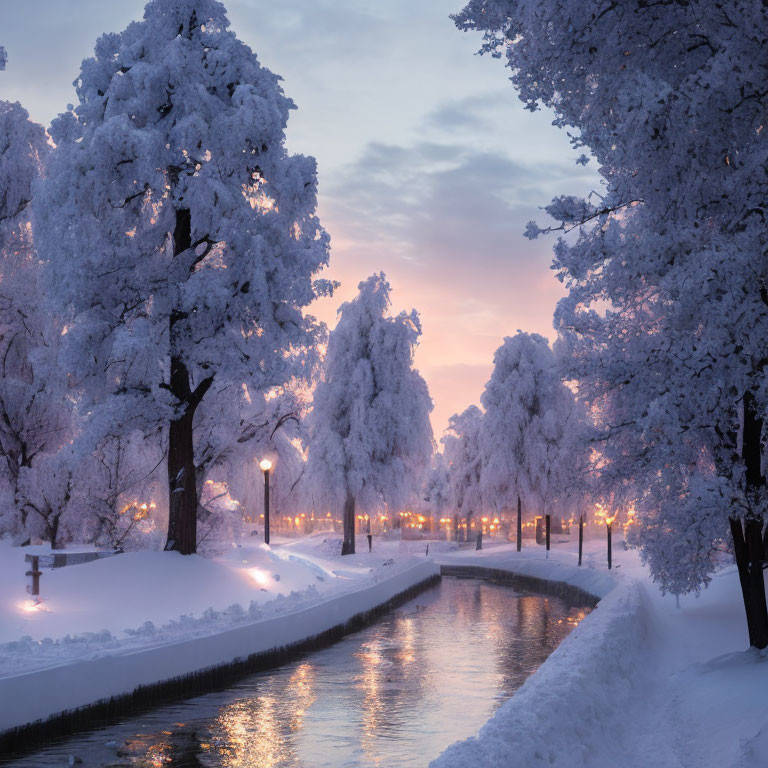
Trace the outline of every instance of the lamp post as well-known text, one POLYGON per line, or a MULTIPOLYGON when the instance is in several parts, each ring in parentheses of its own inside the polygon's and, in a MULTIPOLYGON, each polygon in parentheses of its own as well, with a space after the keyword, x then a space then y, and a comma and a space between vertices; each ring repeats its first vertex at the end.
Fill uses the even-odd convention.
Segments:
POLYGON ((269 476, 272 463, 269 459, 265 458, 260 461, 259 465, 264 474, 264 541, 268 546, 270 542, 270 529, 269 506, 270 499, 269 476))

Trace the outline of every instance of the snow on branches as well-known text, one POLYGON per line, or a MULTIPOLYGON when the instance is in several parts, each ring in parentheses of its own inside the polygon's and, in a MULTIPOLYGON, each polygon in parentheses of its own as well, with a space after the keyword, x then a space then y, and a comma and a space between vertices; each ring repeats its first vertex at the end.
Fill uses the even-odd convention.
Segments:
POLYGON ((466 408, 462 413, 450 416, 448 429, 442 439, 445 458, 449 468, 449 479, 453 505, 459 514, 468 518, 475 514, 480 514, 483 509, 483 499, 481 481, 483 457, 481 445, 481 437, 483 425, 483 412, 475 405, 466 408))
POLYGON ((482 465, 481 482, 486 503, 494 505, 497 510, 515 507, 519 495, 525 506, 543 514, 554 512, 556 502, 561 501, 571 479, 570 474, 579 446, 578 422, 572 393, 562 382, 555 358, 547 340, 543 336, 518 332, 516 336, 506 338, 494 354, 494 369, 482 395, 482 403, 486 411, 481 438, 482 465))
POLYGON ((760 444, 768 401, 767 361, 768 293, 766 202, 768 198, 766 108, 768 14, 762 5, 739 0, 716 3, 605 3, 594 0, 473 0, 454 18, 459 27, 485 32, 484 50, 506 59, 521 100, 533 111, 540 103, 555 110, 555 124, 575 129, 572 144, 589 149, 599 165, 606 189, 585 201, 559 197, 548 209, 559 225, 547 229, 529 225, 528 236, 555 229, 578 229, 578 238, 557 242, 554 265, 570 294, 558 306, 555 323, 570 365, 566 377, 574 379, 596 422, 604 489, 630 479, 638 499, 639 540, 661 586, 680 591, 699 588, 714 567, 716 551, 728 535, 729 519, 764 520, 766 506, 760 444), (743 425, 757 440, 742 440, 743 425))
MULTIPOLYGON (((310 419, 311 434, 309 456, 313 483, 325 504, 346 507, 345 527, 356 506, 370 511, 385 503, 397 506, 404 504, 419 486, 432 457, 433 441, 429 416, 433 406, 425 382, 413 366, 413 350, 422 329, 416 311, 391 317, 387 315, 390 304, 390 286, 383 274, 377 274, 360 283, 358 297, 340 307, 338 324, 330 334, 322 378, 317 387, 310 419)), ((354 532, 345 528, 345 540, 353 542, 354 532)))
POLYGON ((40 252, 50 265, 52 296, 75 315, 68 337, 71 367, 81 373, 85 392, 100 407, 130 414, 131 426, 151 431, 167 423, 171 518, 168 546, 186 552, 194 550, 196 497, 192 420, 197 409, 215 381, 262 391, 303 373, 317 338, 318 324, 302 311, 326 286, 313 278, 328 259, 328 239, 316 216, 316 166, 313 158, 289 155, 284 147, 286 122, 293 103, 283 93, 278 77, 260 65, 254 53, 232 33, 222 4, 214 0, 150 0, 141 21, 98 39, 94 57, 85 61, 76 83, 79 104, 53 121, 50 133, 56 145, 35 211, 40 252), (130 398, 129 410, 118 402, 130 398))
MULTIPOLYGON (((71 404, 66 397, 66 383, 58 366, 57 358, 62 327, 60 319, 50 313, 47 303, 42 298, 42 266, 36 252, 30 213, 35 187, 50 149, 44 128, 30 120, 27 112, 20 104, 0 100, 0 263, 0 441, 0 536, 8 532, 18 541, 26 540, 30 533, 28 507, 20 496, 21 477, 47 454, 54 452, 69 438, 71 404)), ((0 62, 5 63, 5 53, 0 51, 0 62)))

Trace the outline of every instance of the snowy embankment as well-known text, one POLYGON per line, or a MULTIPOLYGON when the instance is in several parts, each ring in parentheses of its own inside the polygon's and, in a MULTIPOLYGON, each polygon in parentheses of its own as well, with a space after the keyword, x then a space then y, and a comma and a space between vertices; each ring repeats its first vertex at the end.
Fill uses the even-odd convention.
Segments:
POLYGON ((150 685, 300 643, 344 625, 356 617, 373 610, 439 573, 433 561, 392 550, 361 554, 342 560, 328 553, 322 539, 272 550, 257 546, 241 548, 230 559, 183 558, 172 553, 134 553, 48 572, 43 575, 41 592, 47 599, 33 611, 18 585, 18 551, 4 548, 1 559, 5 586, 0 604, 2 633, 0 649, 0 732, 130 692, 143 685, 150 685), (8 641, 8 634, 24 632, 22 638, 8 641))
POLYGON ((570 552, 553 550, 550 558, 546 560, 540 547, 529 547, 518 553, 514 545, 505 545, 479 550, 440 553, 436 558, 446 573, 468 569, 479 575, 483 573, 491 576, 496 571, 521 577, 519 589, 524 590, 551 592, 547 587, 561 585, 570 587, 574 593, 581 592, 588 598, 598 602, 616 587, 616 578, 605 570, 595 569, 593 557, 587 562, 585 567, 578 567, 570 552))
POLYGON ((584 566, 577 568, 573 543, 555 546, 548 561, 537 547, 517 553, 507 546, 481 552, 440 555, 441 562, 511 571, 570 584, 600 597, 599 605, 474 737, 452 746, 431 763, 431 768, 544 768, 754 768, 768 765, 768 711, 764 705, 768 681, 768 655, 747 649, 748 642, 737 573, 732 565, 720 571, 700 597, 661 596, 635 554, 614 547, 614 572, 606 572, 604 542, 596 540, 587 543, 584 566))

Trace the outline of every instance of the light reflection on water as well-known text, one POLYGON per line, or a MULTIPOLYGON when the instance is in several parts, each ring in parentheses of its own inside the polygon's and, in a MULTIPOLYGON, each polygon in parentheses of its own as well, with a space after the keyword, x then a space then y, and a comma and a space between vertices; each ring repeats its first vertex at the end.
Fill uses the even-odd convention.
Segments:
POLYGON ((11 764, 17 768, 66 767, 70 754, 82 760, 82 768, 411 768, 423 768, 450 743, 473 734, 547 657, 589 610, 571 607, 557 598, 514 593, 511 589, 481 581, 448 578, 366 629, 273 671, 249 676, 231 688, 157 710, 107 728, 61 742, 11 764))

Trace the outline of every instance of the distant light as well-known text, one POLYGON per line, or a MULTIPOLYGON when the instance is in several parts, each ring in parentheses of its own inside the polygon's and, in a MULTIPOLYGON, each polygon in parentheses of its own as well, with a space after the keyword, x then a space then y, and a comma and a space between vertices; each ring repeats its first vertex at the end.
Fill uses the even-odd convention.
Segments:
POLYGON ((265 472, 270 470, 272 467, 272 463, 269 459, 265 458, 263 459, 262 459, 259 465, 261 469, 261 470, 265 472))

